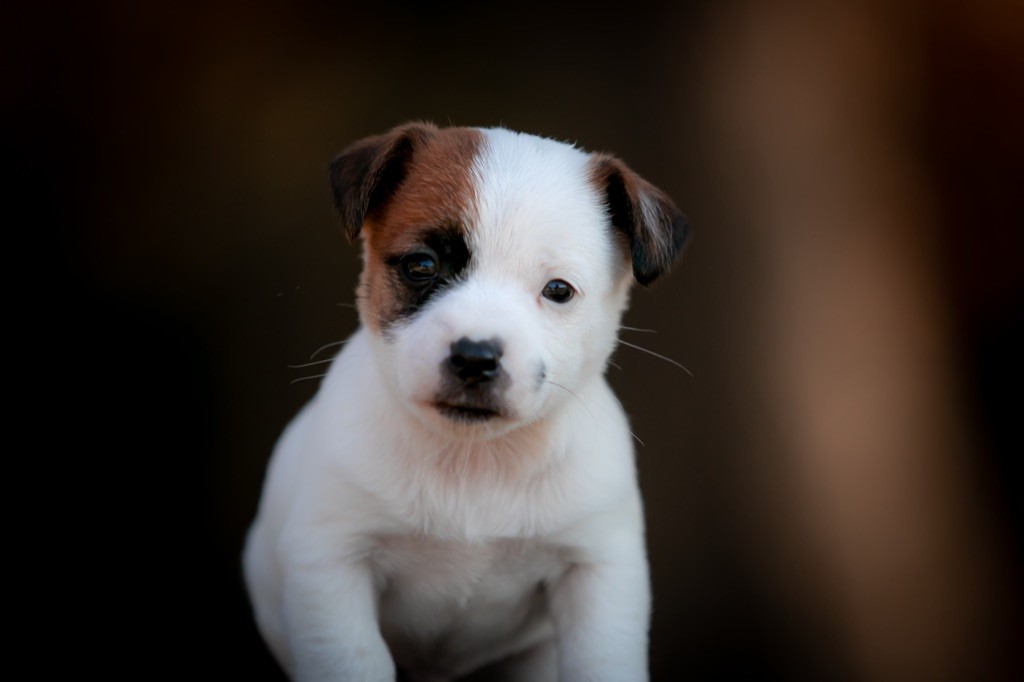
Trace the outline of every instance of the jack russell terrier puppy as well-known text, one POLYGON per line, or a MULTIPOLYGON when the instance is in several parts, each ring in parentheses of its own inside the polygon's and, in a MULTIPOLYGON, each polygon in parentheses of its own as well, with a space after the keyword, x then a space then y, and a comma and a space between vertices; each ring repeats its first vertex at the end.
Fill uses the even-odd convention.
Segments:
POLYGON ((650 594, 642 509, 627 418, 603 377, 633 280, 647 286, 667 270, 687 238, 686 220, 668 197, 611 155, 587 153, 567 144, 502 129, 446 128, 414 122, 353 144, 330 164, 330 180, 341 223, 350 240, 362 235, 364 267, 357 292, 361 326, 334 361, 317 394, 284 431, 270 462, 259 510, 244 549, 244 573, 259 629, 286 673, 299 681, 455 680, 481 670, 524 681, 646 681, 650 594))

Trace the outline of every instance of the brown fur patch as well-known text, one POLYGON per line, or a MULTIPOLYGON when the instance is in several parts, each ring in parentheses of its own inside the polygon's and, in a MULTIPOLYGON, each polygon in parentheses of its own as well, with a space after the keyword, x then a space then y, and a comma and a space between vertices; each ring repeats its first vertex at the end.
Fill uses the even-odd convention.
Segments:
POLYGON ((391 149, 397 144, 410 144, 410 149, 399 162, 403 164, 400 174, 401 180, 380 205, 371 207, 362 226, 365 238, 364 267, 358 291, 360 310, 364 323, 378 333, 407 306, 405 288, 385 260, 423 246, 423 234, 441 229, 464 230, 466 217, 474 199, 471 167, 483 139, 480 131, 464 128, 439 129, 429 124, 412 124, 375 139, 375 144, 391 149))

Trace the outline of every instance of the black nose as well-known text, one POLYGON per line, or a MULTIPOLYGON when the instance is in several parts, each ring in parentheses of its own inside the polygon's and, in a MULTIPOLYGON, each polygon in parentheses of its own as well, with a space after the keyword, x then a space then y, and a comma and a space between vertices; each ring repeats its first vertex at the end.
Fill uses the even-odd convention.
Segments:
POLYGON ((450 370, 466 384, 473 384, 488 381, 496 377, 499 372, 499 361, 502 355, 501 345, 497 340, 479 341, 473 341, 468 338, 464 337, 451 344, 449 363, 450 370))

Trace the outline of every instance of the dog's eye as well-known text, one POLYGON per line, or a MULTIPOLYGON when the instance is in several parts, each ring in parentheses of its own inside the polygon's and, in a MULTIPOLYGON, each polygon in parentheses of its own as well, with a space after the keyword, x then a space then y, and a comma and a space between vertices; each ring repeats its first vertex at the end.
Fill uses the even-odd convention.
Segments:
POLYGON ((438 276, 439 270, 439 265, 435 255, 428 253, 415 253, 404 256, 400 262, 400 271, 404 278, 411 283, 416 284, 424 284, 430 282, 438 276))
POLYGON ((569 301, 575 293, 575 289, 569 284, 563 280, 556 279, 548 282, 542 291, 542 295, 546 298, 557 303, 565 303, 569 301))

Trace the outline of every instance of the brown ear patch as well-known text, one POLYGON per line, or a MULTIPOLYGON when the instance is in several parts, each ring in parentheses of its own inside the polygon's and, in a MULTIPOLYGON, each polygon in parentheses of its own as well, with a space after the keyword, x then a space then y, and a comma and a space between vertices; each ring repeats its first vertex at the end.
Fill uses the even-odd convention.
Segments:
POLYGON ((648 286, 667 270, 684 245, 689 231, 686 218, 663 192, 639 176, 615 156, 597 153, 592 155, 588 163, 590 180, 605 199, 612 225, 625 237, 630 249, 634 277, 642 286, 648 286))
POLYGON ((404 179, 408 162, 417 146, 421 146, 437 132, 436 127, 428 123, 412 123, 394 129, 386 134, 369 137, 352 144, 334 159, 329 166, 329 178, 335 205, 343 228, 347 236, 354 240, 359 233, 366 218, 387 201, 404 179))
POLYGON ((386 134, 365 139, 349 147, 331 163, 331 183, 341 223, 351 239, 362 233, 366 241, 366 256, 358 292, 363 321, 375 331, 385 331, 396 322, 413 313, 425 302, 430 292, 412 291, 396 272, 395 264, 401 256, 427 247, 436 251, 439 258, 450 258, 454 264, 461 256, 443 253, 446 249, 435 243, 440 233, 465 244, 466 223, 474 200, 472 165, 484 138, 480 131, 464 128, 439 129, 431 124, 411 123, 397 128, 386 134))

